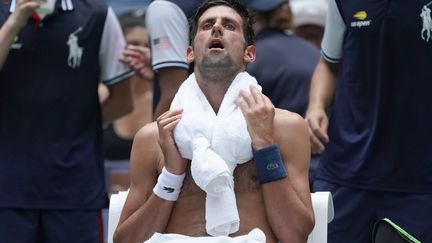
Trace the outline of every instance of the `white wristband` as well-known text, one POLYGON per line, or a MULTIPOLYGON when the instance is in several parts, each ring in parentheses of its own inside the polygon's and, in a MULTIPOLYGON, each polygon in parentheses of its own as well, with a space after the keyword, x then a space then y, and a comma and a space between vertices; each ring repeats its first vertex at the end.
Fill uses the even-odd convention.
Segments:
POLYGON ((161 174, 159 175, 157 183, 153 189, 154 194, 161 198, 165 200, 171 201, 175 201, 178 199, 185 176, 185 172, 181 175, 177 175, 173 174, 168 171, 163 166, 161 174))

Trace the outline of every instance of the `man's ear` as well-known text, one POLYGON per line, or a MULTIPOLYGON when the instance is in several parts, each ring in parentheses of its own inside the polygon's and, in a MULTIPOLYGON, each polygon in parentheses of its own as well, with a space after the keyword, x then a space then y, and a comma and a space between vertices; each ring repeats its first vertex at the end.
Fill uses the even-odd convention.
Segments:
POLYGON ((254 45, 250 45, 246 47, 244 58, 245 63, 251 63, 255 61, 256 57, 256 47, 254 45))
POLYGON ((193 49, 190 45, 187 49, 187 61, 188 63, 192 63, 194 60, 194 54, 193 49))

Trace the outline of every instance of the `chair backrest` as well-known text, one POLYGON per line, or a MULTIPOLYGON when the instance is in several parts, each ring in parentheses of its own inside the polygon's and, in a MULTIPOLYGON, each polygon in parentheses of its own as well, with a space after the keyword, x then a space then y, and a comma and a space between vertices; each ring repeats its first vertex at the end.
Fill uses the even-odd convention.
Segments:
MULTIPOLYGON (((333 204, 332 197, 330 192, 316 192, 311 194, 312 201, 315 217, 315 226, 313 230, 309 235, 307 243, 327 243, 327 224, 333 220, 334 214, 333 204)), ((108 225, 108 230, 107 243, 113 243, 113 235, 118 223, 122 208, 124 204, 127 197, 128 191, 124 191, 117 194, 111 195, 109 208, 108 225)))
POLYGON ((315 225, 313 230, 309 235, 307 243, 327 243, 327 228, 328 224, 333 220, 334 216, 334 212, 332 196, 330 192, 324 191, 326 192, 319 192, 311 193, 312 202, 315 218, 315 225))
POLYGON ((129 191, 120 191, 120 192, 116 194, 112 194, 110 198, 109 208, 108 223, 108 227, 107 242, 109 243, 113 243, 113 235, 116 228, 118 224, 121 212, 129 191))

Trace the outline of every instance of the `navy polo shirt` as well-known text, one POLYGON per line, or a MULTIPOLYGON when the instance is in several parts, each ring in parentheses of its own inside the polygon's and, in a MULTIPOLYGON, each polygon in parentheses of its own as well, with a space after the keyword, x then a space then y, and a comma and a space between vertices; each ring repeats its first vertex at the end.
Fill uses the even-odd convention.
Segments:
POLYGON ((357 1, 332 0, 323 45, 323 57, 331 62, 340 62, 341 68, 328 129, 330 141, 326 149, 316 177, 349 186, 361 188, 405 192, 432 193, 432 141, 429 137, 432 133, 432 108, 430 101, 432 86, 432 39, 427 38, 432 30, 432 26, 420 16, 425 13, 430 17, 431 0, 410 1, 398 0, 383 1, 379 0, 357 1))
POLYGON ((247 65, 247 71, 258 80, 263 89, 263 94, 267 95, 276 107, 286 109, 290 111, 295 112, 303 116, 307 107, 309 94, 310 82, 313 71, 319 59, 319 51, 314 47, 305 41, 295 36, 285 34, 284 32, 276 29, 265 29, 256 36, 255 44, 257 55, 255 61, 247 65))
MULTIPOLYGON (((118 57, 109 55, 114 50, 123 51, 124 42, 118 22, 114 21, 115 28, 110 28, 111 35, 105 35, 108 18, 112 13, 103 2, 91 0, 73 1, 73 11, 63 11, 59 0, 54 14, 45 18, 42 26, 35 25, 32 20, 20 31, 0 72, 0 196, 0 207, 65 209, 84 208, 94 209, 106 206, 107 198, 105 189, 102 148, 102 121, 97 89, 100 81, 110 85, 131 75, 131 72, 119 64, 118 57)), ((9 6, 1 2, 0 25, 5 22, 9 14, 9 6)))

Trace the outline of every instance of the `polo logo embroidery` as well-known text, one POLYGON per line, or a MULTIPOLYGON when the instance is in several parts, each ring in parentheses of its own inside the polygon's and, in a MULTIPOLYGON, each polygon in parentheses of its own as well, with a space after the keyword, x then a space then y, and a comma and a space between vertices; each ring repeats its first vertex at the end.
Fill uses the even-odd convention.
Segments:
POLYGON ((429 7, 432 3, 432 1, 425 5, 423 7, 420 16, 422 20, 422 27, 421 34, 421 38, 427 42, 431 39, 432 27, 431 9, 429 7))
POLYGON ((84 49, 78 45, 78 38, 77 34, 82 31, 82 27, 79 27, 78 29, 69 35, 69 40, 68 38, 67 44, 69 47, 68 65, 72 68, 74 69, 80 66, 81 62, 81 59, 83 52, 84 49))
POLYGON ((279 167, 278 163, 274 162, 269 163, 267 164, 266 168, 268 171, 273 170, 279 168, 279 167))
POLYGON ((171 187, 163 186, 163 190, 167 192, 168 193, 173 193, 175 189, 171 187))

